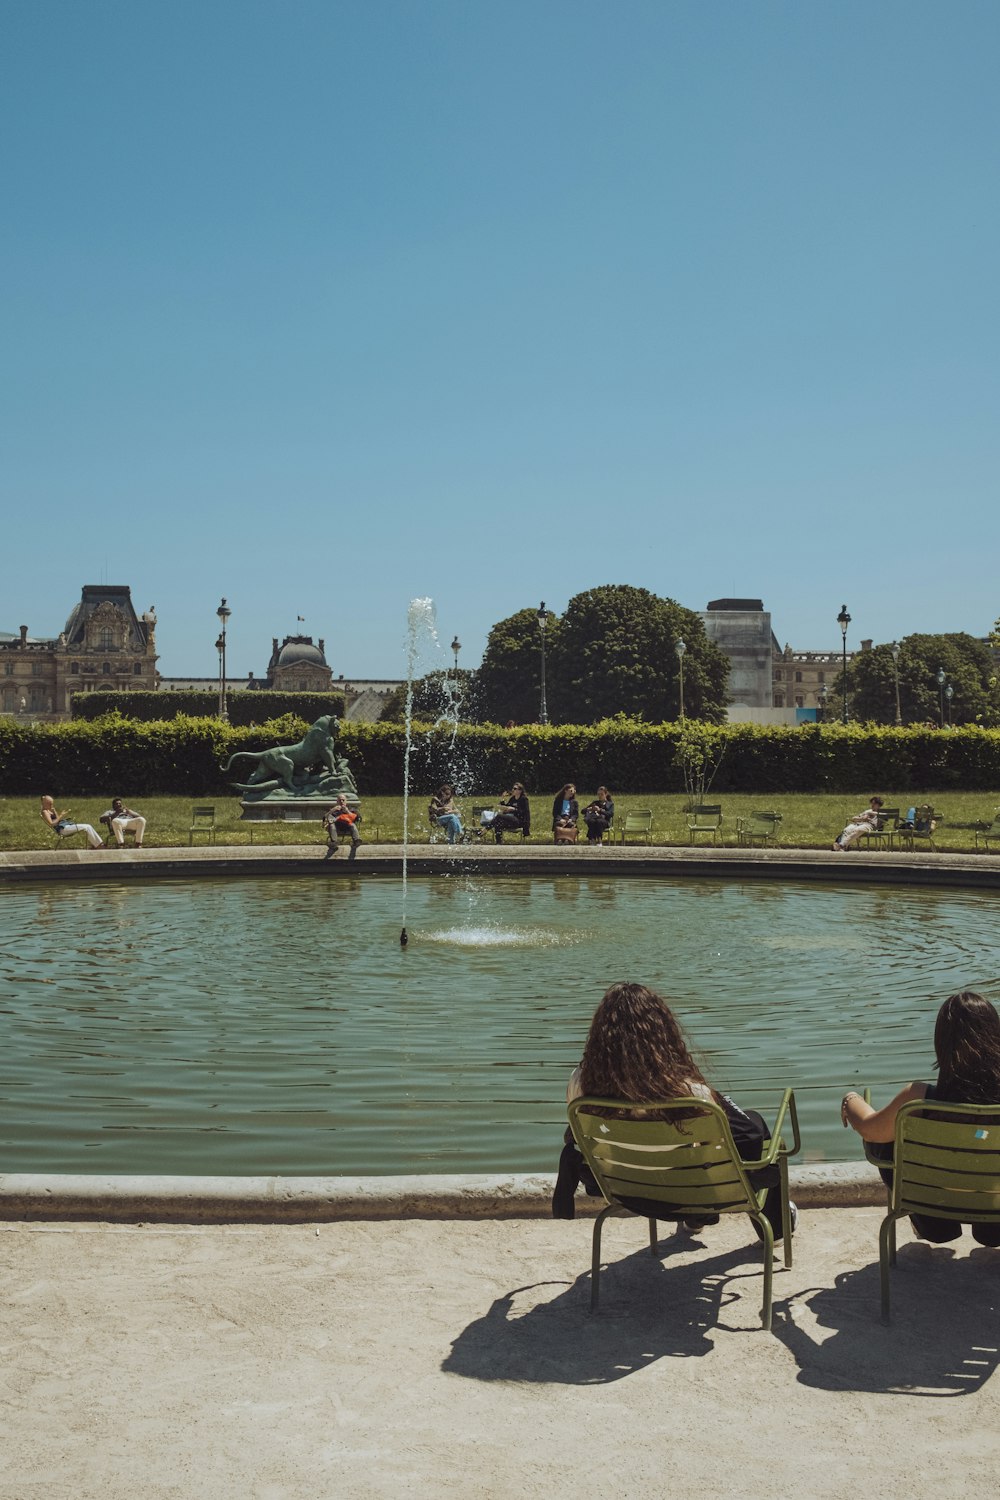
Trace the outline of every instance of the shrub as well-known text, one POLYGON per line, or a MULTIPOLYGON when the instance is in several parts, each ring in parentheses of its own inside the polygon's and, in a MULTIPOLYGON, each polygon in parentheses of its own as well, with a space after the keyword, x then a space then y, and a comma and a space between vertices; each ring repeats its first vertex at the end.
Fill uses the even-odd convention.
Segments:
MULTIPOLYGON (((116 712, 125 718, 147 722, 185 718, 215 718, 219 693, 212 691, 109 691, 75 693, 71 696, 71 712, 74 720, 93 721, 116 712)), ((235 726, 261 725, 289 713, 310 723, 324 715, 344 716, 345 702, 343 693, 274 692, 262 690, 227 692, 227 709, 230 723, 235 726)))

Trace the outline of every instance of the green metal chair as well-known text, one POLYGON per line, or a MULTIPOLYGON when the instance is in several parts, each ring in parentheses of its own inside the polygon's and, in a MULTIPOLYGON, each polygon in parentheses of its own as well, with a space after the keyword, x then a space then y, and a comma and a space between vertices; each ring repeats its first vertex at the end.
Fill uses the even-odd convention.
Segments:
POLYGON ((858 843, 870 849, 873 845, 877 849, 887 847, 891 850, 896 833, 900 817, 900 807, 883 807, 879 813, 877 827, 869 832, 860 836, 858 843))
POLYGON ((990 826, 980 825, 975 832, 975 847, 978 852, 981 838, 987 853, 989 852, 989 845, 991 840, 995 843, 1000 843, 1000 816, 996 816, 990 826))
POLYGON ((915 809, 915 818, 912 826, 900 825, 896 831, 900 841, 911 852, 915 841, 926 841, 937 852, 933 837, 935 825, 943 821, 940 814, 936 814, 931 804, 922 804, 915 809))
POLYGON ((628 836, 643 837, 647 845, 651 843, 653 819, 652 809, 646 808, 630 810, 619 823, 620 843, 624 844, 628 836))
POLYGON ((688 818, 689 843, 694 843, 696 835, 701 834, 710 835, 714 845, 721 831, 722 813, 721 804, 702 804, 692 809, 692 813, 688 818))
POLYGON ((205 833, 209 842, 215 844, 217 832, 215 820, 216 810, 214 806, 199 805, 192 808, 191 823, 189 830, 189 847, 193 842, 194 834, 205 833))
POLYGON ((595 1220, 592 1251, 591 1313, 598 1309, 602 1227, 607 1216, 635 1215, 648 1217, 651 1254, 656 1255, 658 1217, 678 1220, 727 1213, 747 1213, 759 1227, 764 1247, 762 1326, 771 1329, 774 1235, 762 1209, 767 1189, 752 1186, 747 1173, 776 1163, 779 1167, 785 1268, 791 1268, 792 1254, 787 1158, 801 1148, 794 1096, 789 1088, 782 1095, 776 1123, 762 1158, 745 1164, 736 1150, 724 1110, 714 1102, 688 1097, 638 1106, 613 1100, 582 1098, 570 1102, 568 1114, 574 1137, 608 1204, 595 1220), (656 1210, 643 1216, 622 1203, 622 1198, 649 1200, 656 1210), (790 1152, 780 1136, 787 1115, 794 1141, 790 1152), (634 1118, 638 1109, 665 1114, 668 1118, 634 1118))
POLYGON ((782 822, 782 815, 774 811, 754 811, 747 817, 738 818, 736 827, 737 843, 747 846, 752 846, 758 842, 762 845, 776 842, 778 825, 782 822))
MULTIPOLYGON (((879 1243, 882 1322, 890 1322, 890 1268, 896 1265, 896 1221, 914 1213, 966 1223, 1000 1223, 1000 1107, 994 1105, 973 1106, 918 1099, 902 1106, 896 1117, 892 1163, 893 1182, 888 1194, 888 1212, 880 1228, 879 1243)), ((865 1142, 865 1156, 874 1166, 884 1168, 891 1164, 873 1153, 871 1143, 865 1142)))

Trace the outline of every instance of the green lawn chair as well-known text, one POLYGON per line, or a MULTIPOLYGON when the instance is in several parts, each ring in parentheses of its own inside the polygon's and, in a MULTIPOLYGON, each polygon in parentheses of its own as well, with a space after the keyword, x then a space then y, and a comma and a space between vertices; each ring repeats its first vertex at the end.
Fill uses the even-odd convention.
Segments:
POLYGON ((711 836, 714 845, 721 831, 722 813, 721 804, 703 804, 693 808, 688 820, 689 843, 694 843, 696 835, 703 834, 711 836))
POLYGON ((189 829, 189 847, 193 842, 194 834, 203 833, 207 836, 208 842, 215 844, 217 832, 215 820, 216 811, 214 806, 199 805, 192 808, 191 823, 189 829))
POLYGON ((657 1206, 656 1215, 648 1215, 651 1254, 656 1255, 658 1217, 677 1220, 726 1213, 747 1213, 760 1228, 764 1249, 762 1326, 771 1329, 773 1232, 761 1209, 768 1189, 752 1187, 746 1173, 775 1163, 779 1164, 785 1268, 792 1265, 791 1222, 788 1193, 787 1156, 799 1151, 800 1141, 794 1095, 790 1089, 784 1091, 773 1132, 764 1155, 752 1164, 740 1161, 724 1110, 716 1103, 690 1097, 638 1106, 611 1100, 584 1098, 572 1101, 567 1112, 574 1137, 608 1204, 595 1220, 592 1253, 591 1313, 597 1310, 599 1295, 601 1232, 606 1217, 636 1214, 620 1202, 621 1198, 652 1200, 657 1206), (639 1107, 672 1115, 683 1112, 686 1119, 631 1119, 639 1107), (780 1136, 787 1114, 794 1136, 790 1153, 780 1136))
MULTIPOLYGON (((894 1180, 888 1196, 888 1212, 880 1228, 879 1241, 882 1321, 890 1322, 890 1268, 896 1264, 896 1221, 913 1213, 971 1223, 1000 1223, 1000 1108, 995 1105, 975 1106, 917 1100, 901 1106, 896 1118, 892 1164, 894 1180)), ((865 1142, 865 1155, 873 1165, 883 1168, 889 1164, 872 1153, 871 1143, 865 1142)))
POLYGON ((643 838, 647 845, 651 843, 653 819, 652 809, 647 808, 630 810, 619 823, 620 843, 624 844, 628 836, 639 837, 643 838))
POLYGON ((923 804, 915 808, 915 817, 911 827, 902 822, 896 831, 902 845, 912 852, 915 841, 927 842, 937 852, 933 837, 935 826, 942 821, 940 814, 936 814, 931 804, 923 804))
POLYGON ((763 845, 776 842, 778 824, 782 821, 782 815, 774 811, 754 811, 747 817, 738 818, 736 827, 737 843, 751 847, 756 843, 763 845))
POLYGON ((1000 816, 995 816, 993 821, 989 826, 981 825, 975 830, 975 847, 978 852, 980 840, 983 841, 986 852, 988 853, 991 839, 994 843, 1000 843, 1000 816))
POLYGON ((866 833, 861 835, 858 841, 859 845, 864 844, 866 848, 880 848, 887 847, 891 850, 897 830, 900 817, 900 808, 896 807, 890 808, 884 807, 879 811, 877 827, 866 833))

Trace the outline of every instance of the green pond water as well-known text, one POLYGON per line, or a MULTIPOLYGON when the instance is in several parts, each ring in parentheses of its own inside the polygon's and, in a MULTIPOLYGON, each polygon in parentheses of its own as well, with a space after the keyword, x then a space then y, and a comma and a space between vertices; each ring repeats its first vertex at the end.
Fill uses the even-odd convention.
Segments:
POLYGON ((338 873, 329 877, 7 886, 0 900, 0 1172, 331 1174, 554 1170, 560 1149, 566 1080, 579 1059, 591 1014, 607 984, 626 977, 653 985, 673 1003, 712 1084, 767 1113, 783 1084, 797 1089, 806 1160, 857 1159, 857 1141, 840 1127, 837 1105, 844 1089, 870 1083, 883 1099, 902 1081, 933 1076, 932 1019, 943 997, 969 986, 1000 1000, 998 898, 989 893, 655 878, 410 879, 408 899, 409 948, 400 950, 401 896, 397 882, 338 873))

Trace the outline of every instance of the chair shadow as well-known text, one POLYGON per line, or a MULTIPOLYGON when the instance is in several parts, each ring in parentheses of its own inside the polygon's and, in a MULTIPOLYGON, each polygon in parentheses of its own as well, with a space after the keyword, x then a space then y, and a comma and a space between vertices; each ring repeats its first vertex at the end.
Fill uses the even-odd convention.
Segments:
POLYGON ((996 1316, 1000 1299, 1000 1254, 980 1248, 956 1259, 952 1250, 918 1243, 900 1246, 897 1267, 891 1271, 891 1324, 881 1324, 878 1262, 838 1276, 833 1287, 803 1291, 774 1304, 774 1333, 796 1358, 799 1383, 820 1389, 914 1396, 951 1397, 975 1393, 983 1387, 1000 1362, 1000 1330, 996 1316), (819 1339, 800 1325, 795 1317, 797 1305, 806 1305, 821 1329, 833 1329, 831 1336, 819 1339))
MULTIPOLYGON (((662 1358, 688 1358, 705 1355, 714 1347, 711 1334, 714 1327, 729 1328, 718 1321, 721 1309, 735 1302, 744 1303, 740 1331, 760 1330, 759 1315, 763 1272, 755 1247, 749 1246, 682 1265, 652 1259, 647 1248, 602 1269, 599 1313, 590 1316, 590 1271, 571 1282, 541 1282, 518 1288, 496 1299, 485 1315, 469 1324, 459 1335, 441 1366, 444 1371, 475 1379, 584 1385, 609 1383, 635 1373, 662 1358), (516 1299, 550 1285, 567 1288, 551 1299, 519 1312, 516 1299), (743 1281, 739 1290, 729 1288, 733 1281, 743 1281)), ((693 1242, 686 1237, 681 1248, 690 1250, 693 1242)))

